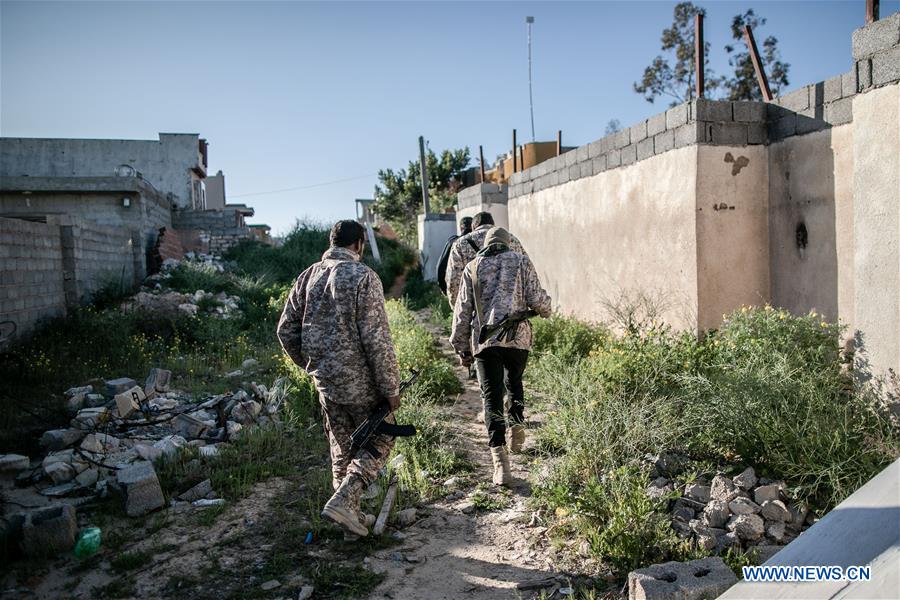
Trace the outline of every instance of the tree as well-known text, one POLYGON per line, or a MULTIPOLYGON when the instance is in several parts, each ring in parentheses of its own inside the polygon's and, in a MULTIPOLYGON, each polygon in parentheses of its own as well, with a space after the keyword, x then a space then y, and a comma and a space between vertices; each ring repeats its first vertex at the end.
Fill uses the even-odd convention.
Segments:
POLYGON ((616 118, 609 120, 606 126, 604 135, 607 136, 618 132, 622 130, 622 126, 620 120, 616 118))
MULTIPOLYGON (((674 54, 674 64, 670 64, 669 59, 661 55, 657 56, 645 70, 642 80, 633 84, 635 92, 642 94, 647 101, 652 103, 660 96, 671 96, 673 106, 693 99, 695 90, 694 45, 694 20, 696 15, 706 15, 705 10, 696 6, 691 2, 681 2, 675 6, 673 25, 662 32, 662 51, 674 54)), ((721 79, 716 78, 710 69, 706 68, 704 91, 711 92, 718 88, 721 83, 721 79)), ((704 63, 708 65, 709 43, 704 42, 704 63)))
MULTIPOLYGON (((767 22, 765 18, 757 17, 752 9, 748 9, 743 15, 736 15, 733 19, 731 28, 733 39, 738 43, 734 45, 726 45, 725 49, 729 56, 729 64, 734 68, 734 77, 728 79, 723 83, 729 100, 763 100, 762 94, 759 88, 750 53, 744 41, 743 28, 748 25, 755 31, 767 22)), ((781 61, 780 53, 777 48, 777 39, 773 36, 767 36, 763 42, 761 59, 766 72, 772 93, 777 96, 779 91, 789 84, 788 79, 789 64, 781 61)))
MULTIPOLYGON (((423 211, 420 160, 410 161, 407 169, 394 170, 390 169, 380 170, 378 174, 379 183, 375 188, 375 196, 374 211, 388 222, 402 240, 412 245, 416 245, 417 215, 423 211)), ((470 153, 467 147, 463 149, 444 150, 438 158, 432 150, 428 149, 426 155, 426 164, 428 173, 430 206, 432 211, 441 212, 454 206, 461 176, 470 163, 470 153)))

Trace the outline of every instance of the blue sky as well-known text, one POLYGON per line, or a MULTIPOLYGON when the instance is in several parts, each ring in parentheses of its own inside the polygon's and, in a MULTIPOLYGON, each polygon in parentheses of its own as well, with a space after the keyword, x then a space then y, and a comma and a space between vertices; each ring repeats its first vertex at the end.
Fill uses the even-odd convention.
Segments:
MULTIPOLYGON (((508 148, 513 127, 522 141, 530 138, 525 16, 534 15, 534 102, 537 139, 550 140, 560 128, 566 145, 583 144, 601 137, 607 122, 616 117, 626 126, 662 110, 666 103, 648 104, 631 87, 659 50, 660 33, 671 21, 674 2, 71 2, 3 2, 0 6, 0 134, 9 136, 155 139, 158 132, 197 132, 210 141, 210 170, 224 170, 229 201, 254 205, 258 221, 284 233, 297 218, 328 222, 353 215, 356 197, 371 197, 379 168, 402 168, 417 154, 417 137, 424 134, 432 149, 469 146, 474 158, 481 143, 489 160, 508 148), (246 195, 349 179, 341 183, 261 195, 246 195)), ((850 70, 850 33, 864 22, 864 2, 753 2, 697 2, 707 9, 706 35, 712 46, 712 67, 718 74, 728 71, 723 45, 729 41, 731 17, 750 7, 769 20, 756 37, 777 36, 783 59, 791 64, 789 90, 850 70)), ((900 1, 882 1, 883 16, 899 10, 900 1)))

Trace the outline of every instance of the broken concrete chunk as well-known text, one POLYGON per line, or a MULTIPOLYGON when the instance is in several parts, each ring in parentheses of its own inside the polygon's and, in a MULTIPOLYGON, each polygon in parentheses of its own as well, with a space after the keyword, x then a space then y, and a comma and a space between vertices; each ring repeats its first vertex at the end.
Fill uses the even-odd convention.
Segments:
POLYGON ((750 514, 756 514, 760 512, 761 508, 760 506, 748 498, 738 497, 727 504, 731 512, 737 515, 750 514))
POLYGON ((242 429, 243 428, 241 424, 233 421, 227 421, 226 426, 227 435, 229 439, 238 437, 242 429))
POLYGON ((172 374, 171 370, 156 368, 152 368, 145 382, 144 390, 146 397, 151 397, 157 393, 164 393, 169 391, 172 374))
POLYGON ((720 557, 710 557, 684 563, 670 562, 655 565, 629 573, 628 578, 629 600, 658 600, 675 598, 690 599, 716 598, 737 582, 737 578, 720 557))
POLYGON ((200 437, 208 427, 200 420, 186 414, 180 414, 172 421, 172 425, 175 432, 186 439, 192 439, 200 437))
POLYGON ((764 503, 761 509, 761 513, 764 518, 771 521, 786 522, 791 521, 791 513, 782 501, 778 500, 772 500, 764 503))
POLYGON ((174 408, 178 405, 178 401, 172 398, 161 397, 157 396, 149 401, 149 406, 161 410, 170 410, 174 408))
POLYGON ((75 481, 80 485, 84 487, 90 487, 95 485, 99 478, 99 471, 95 468, 88 468, 75 477, 75 481))
POLYGON ((46 431, 42 436, 39 442, 41 446, 45 447, 52 451, 64 449, 76 443, 84 437, 85 432, 76 428, 60 429, 46 431))
POLYGON ((711 487, 694 483, 686 485, 685 490, 685 496, 703 503, 709 502, 711 495, 711 487))
POLYGON ((115 396, 116 414, 117 418, 127 419, 136 411, 140 409, 140 405, 146 398, 143 390, 139 386, 135 386, 115 396))
POLYGON ((241 365, 241 369, 245 371, 245 372, 255 370, 259 366, 259 362, 255 359, 249 358, 243 361, 241 365))
POLYGON ((757 504, 763 505, 765 502, 777 500, 780 498, 780 491, 783 486, 777 483, 767 485, 758 487, 754 492, 754 498, 757 504))
POLYGON ((107 401, 106 397, 102 394, 93 393, 85 395, 85 406, 89 408, 93 408, 105 405, 107 401))
POLYGON ((70 550, 74 545, 77 532, 76 509, 70 505, 64 504, 30 512, 26 515, 22 528, 22 539, 21 544, 23 552, 28 556, 32 557, 47 556, 70 550))
POLYGON ((163 493, 152 463, 143 460, 117 472, 117 482, 122 486, 126 496, 126 513, 130 516, 139 516, 160 508, 165 504, 163 493))
POLYGON ((711 499, 718 500, 728 503, 736 497, 738 496, 738 491, 732 480, 720 474, 714 477, 711 486, 711 499))
POLYGON ((211 481, 208 479, 199 483, 181 494, 178 498, 180 500, 191 502, 207 497, 212 491, 211 481))
POLYGON ((80 446, 82 450, 94 453, 105 453, 118 448, 120 445, 120 440, 113 436, 102 433, 91 433, 85 437, 80 446))
POLYGON ((766 532, 767 536, 776 542, 780 542, 784 539, 785 535, 785 522, 772 522, 767 525, 766 532))
POLYGON ((735 485, 743 490, 748 491, 754 487, 757 483, 757 478, 755 471, 752 467, 749 467, 741 473, 733 478, 733 482, 735 485))
POLYGON ((741 539, 747 541, 754 541, 760 538, 764 533, 765 529, 763 519, 758 515, 750 514, 748 515, 737 515, 731 518, 727 524, 727 528, 741 539))
POLYGON ((704 510, 704 517, 708 526, 716 528, 724 526, 728 519, 731 513, 728 504, 720 500, 711 500, 706 506, 704 510))
POLYGON ((73 396, 67 400, 66 405, 67 410, 68 414, 73 416, 85 406, 86 402, 86 394, 80 394, 73 396))
POLYGON ((107 418, 108 410, 104 407, 89 408, 82 409, 71 422, 72 427, 85 430, 94 428, 107 418))
POLYGON ((417 508, 409 508, 397 512, 395 516, 395 520, 398 527, 407 527, 415 522, 417 517, 417 508))
POLYGON ((113 397, 137 386, 136 381, 130 378, 124 378, 124 377, 106 381, 106 396, 113 397))
POLYGON ((30 459, 26 456, 15 454, 7 454, 3 455, 0 455, 0 472, 15 472, 24 470, 29 468, 30 464, 30 459))
POLYGON ((69 388, 65 393, 66 398, 71 398, 75 396, 88 394, 93 392, 93 388, 90 384, 86 386, 76 387, 69 388))
POLYGON ((170 435, 153 444, 153 447, 160 450, 164 456, 174 456, 180 449, 186 445, 186 441, 183 437, 176 435, 170 435))
POLYGON ((234 407, 229 418, 233 421, 246 425, 252 424, 260 413, 262 408, 260 404, 253 400, 247 400, 239 403, 234 407))
POLYGON ((73 480, 76 474, 75 468, 71 465, 65 462, 52 462, 44 468, 44 473, 52 480, 54 484, 60 484, 73 480))
POLYGON ((163 455, 163 450, 154 446, 150 446, 145 444, 138 444, 134 446, 134 448, 140 458, 147 461, 153 462, 163 455))

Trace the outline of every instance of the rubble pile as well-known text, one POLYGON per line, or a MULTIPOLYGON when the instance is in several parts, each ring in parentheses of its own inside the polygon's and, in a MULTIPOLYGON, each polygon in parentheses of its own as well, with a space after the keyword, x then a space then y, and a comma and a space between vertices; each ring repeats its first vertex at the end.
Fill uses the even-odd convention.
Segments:
MULTIPOLYGON (((115 495, 122 498, 128 516, 140 516, 162 507, 167 503, 153 464, 157 460, 175 455, 182 449, 196 448, 201 458, 212 458, 247 428, 278 422, 279 394, 271 394, 265 385, 247 381, 235 392, 217 395, 197 404, 186 394, 170 389, 171 371, 153 368, 142 387, 127 377, 108 380, 101 386, 93 385, 72 388, 65 392, 67 406, 72 418, 67 427, 45 431, 39 442, 48 452, 42 459, 32 460, 25 456, 10 454, 0 456, 0 475, 15 476, 14 484, 22 493, 43 495, 51 508, 68 507, 45 514, 38 511, 4 516, 5 527, 13 527, 13 536, 20 540, 23 551, 32 555, 44 544, 28 542, 46 536, 55 536, 53 548, 74 544, 70 530, 74 521, 74 509, 81 504, 115 495)), ((173 498, 169 504, 190 503, 196 506, 212 506, 223 503, 207 480, 173 498)), ((247 359, 245 366, 255 368, 256 361, 247 359)))
POLYGON ((718 474, 711 479, 700 478, 680 488, 672 478, 681 466, 678 458, 672 454, 648 458, 653 465, 653 479, 647 490, 648 496, 655 498, 671 497, 679 490, 680 496, 671 501, 672 527, 681 538, 690 540, 705 551, 723 554, 731 548, 738 550, 754 549, 762 560, 774 554, 812 524, 813 516, 804 505, 791 503, 785 494, 785 482, 758 478, 752 466, 734 477, 718 474))
POLYGON ((226 265, 219 257, 188 252, 183 261, 169 258, 164 261, 160 272, 149 276, 145 280, 141 291, 121 305, 122 310, 144 310, 172 317, 182 314, 195 315, 202 313, 208 313, 223 319, 228 319, 239 315, 240 311, 239 307, 240 297, 229 295, 223 292, 215 293, 198 290, 191 294, 179 293, 167 289, 166 283, 171 277, 172 271, 184 262, 205 265, 220 273, 226 271, 226 265))

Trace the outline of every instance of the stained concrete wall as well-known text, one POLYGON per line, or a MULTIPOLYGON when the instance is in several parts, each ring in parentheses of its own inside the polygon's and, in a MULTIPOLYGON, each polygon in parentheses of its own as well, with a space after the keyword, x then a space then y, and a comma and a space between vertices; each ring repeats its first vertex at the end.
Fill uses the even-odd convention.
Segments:
POLYGON ((648 291, 664 296, 668 302, 662 317, 679 327, 692 328, 697 298, 697 229, 695 223, 697 172, 697 150, 695 146, 671 151, 631 165, 544 189, 539 193, 520 196, 510 203, 510 229, 520 240, 532 258, 544 286, 561 312, 589 320, 601 320, 608 317, 603 300, 615 300, 622 291, 648 291))
POLYGON ((456 217, 452 214, 430 213, 426 215, 422 214, 418 215, 418 247, 423 275, 426 281, 437 281, 437 268, 440 256, 449 238, 457 232, 456 217))
POLYGON ((199 151, 199 134, 173 134, 159 133, 159 140, 59 139, 53 138, 0 138, 0 178, 25 176, 36 177, 112 177, 119 165, 129 165, 141 173, 143 177, 164 195, 171 194, 174 205, 180 208, 192 208, 194 204, 194 193, 192 181, 199 176, 192 174, 192 169, 202 167, 199 151))
POLYGON ((471 186, 460 191, 457 196, 457 209, 456 214, 457 224, 463 217, 473 217, 480 212, 487 212, 491 214, 497 226, 509 229, 508 205, 508 186, 491 183, 482 183, 471 186))

